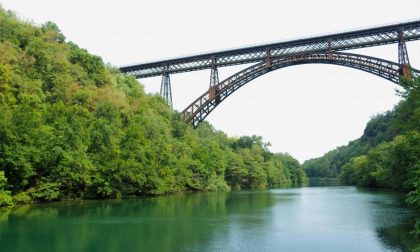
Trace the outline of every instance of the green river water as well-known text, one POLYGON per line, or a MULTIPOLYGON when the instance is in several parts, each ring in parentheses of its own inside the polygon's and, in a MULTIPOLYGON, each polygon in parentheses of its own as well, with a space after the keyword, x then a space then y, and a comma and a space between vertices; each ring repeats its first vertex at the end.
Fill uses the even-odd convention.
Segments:
POLYGON ((77 201, 19 206, 13 209, 0 209, 0 251, 170 251, 341 251, 408 251, 418 243, 410 234, 417 213, 403 206, 403 195, 390 192, 375 191, 346 186, 334 187, 310 187, 222 193, 195 193, 179 195, 123 200, 91 201, 77 201))

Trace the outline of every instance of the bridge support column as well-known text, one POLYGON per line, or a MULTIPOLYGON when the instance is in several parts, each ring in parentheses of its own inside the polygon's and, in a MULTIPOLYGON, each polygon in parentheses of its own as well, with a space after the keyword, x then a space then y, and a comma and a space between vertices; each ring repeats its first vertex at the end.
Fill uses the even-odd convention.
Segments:
MULTIPOLYGON (((219 79, 217 65, 216 67, 217 59, 215 58, 213 58, 212 63, 213 65, 211 69, 210 77, 209 94, 209 98, 210 100, 216 97, 218 93, 218 91, 219 79)), ((219 101, 217 97, 216 99, 216 103, 220 102, 219 101)))
POLYGON ((329 60, 333 60, 333 53, 331 43, 332 45, 331 39, 329 39, 328 42, 328 58, 329 60))
POLYGON ((399 73, 401 77, 405 77, 409 79, 412 79, 411 72, 411 68, 408 54, 406 44, 404 40, 402 28, 398 32, 399 41, 398 44, 398 63, 402 65, 400 69, 400 73, 399 73))
POLYGON ((214 66, 211 68, 210 81, 210 88, 214 86, 216 86, 220 83, 219 82, 218 70, 216 66, 214 66))
MULTIPOLYGON (((215 66, 213 66, 211 70, 210 80, 209 93, 209 98, 210 100, 216 97, 218 93, 219 90, 218 89, 219 80, 217 67, 215 66)), ((216 103, 220 102, 219 101, 217 97, 216 99, 216 103)))
POLYGON ((272 49, 268 48, 266 50, 266 58, 265 60, 267 68, 271 70, 272 66, 271 54, 271 50, 272 49))
POLYGON ((168 73, 164 73, 162 77, 161 83, 160 94, 165 100, 172 110, 173 106, 172 101, 172 97, 171 86, 170 77, 168 73))

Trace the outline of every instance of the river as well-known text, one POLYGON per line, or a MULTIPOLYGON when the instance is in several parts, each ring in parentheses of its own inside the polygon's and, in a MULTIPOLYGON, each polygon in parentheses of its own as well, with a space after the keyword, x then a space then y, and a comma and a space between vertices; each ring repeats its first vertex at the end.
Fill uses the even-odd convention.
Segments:
POLYGON ((409 251, 417 242, 409 233, 413 228, 415 212, 403 206, 403 195, 391 192, 377 191, 345 186, 334 187, 310 187, 222 193, 196 193, 168 196, 122 200, 90 201, 74 201, 20 206, 11 210, 0 210, 0 251, 160 251, 320 251, 324 252, 329 251, 409 251))

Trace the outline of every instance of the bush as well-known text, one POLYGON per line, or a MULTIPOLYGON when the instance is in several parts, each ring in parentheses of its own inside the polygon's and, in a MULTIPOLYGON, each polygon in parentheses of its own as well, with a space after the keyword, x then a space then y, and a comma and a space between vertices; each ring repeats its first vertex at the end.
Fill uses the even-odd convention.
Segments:
POLYGON ((18 204, 26 204, 31 202, 32 200, 31 196, 26 192, 20 192, 22 193, 18 193, 18 194, 13 196, 13 201, 18 204))
MULTIPOLYGON (((10 194, 2 191, 10 190, 15 203, 26 203, 32 200, 43 201, 58 200, 62 198, 96 198, 127 197, 135 195, 155 195, 186 191, 226 191, 231 188, 227 184, 245 188, 264 188, 268 186, 267 179, 269 172, 271 181, 291 181, 295 184, 305 180, 305 174, 297 161, 288 156, 275 157, 267 148, 269 144, 263 142, 261 137, 254 136, 231 139, 222 132, 215 130, 210 124, 203 122, 197 130, 184 123, 181 114, 173 112, 162 98, 146 94, 134 77, 121 75, 118 70, 105 66, 101 58, 90 54, 73 43, 67 41, 55 23, 48 22, 38 28, 18 20, 0 7, 1 30, 0 39, 0 169, 0 188, 4 202, 10 203, 10 194)), ((274 182, 268 185, 278 185, 274 182)))
POLYGON ((50 201, 59 199, 60 193, 59 184, 57 183, 46 182, 42 182, 35 187, 28 190, 29 195, 32 196, 33 199, 37 200, 46 201, 50 201))
POLYGON ((7 180, 4 174, 4 171, 0 171, 0 191, 2 191, 7 184, 7 180))
POLYGON ((10 191, 0 191, 0 207, 7 206, 13 206, 14 204, 13 205, 13 200, 10 194, 10 191))

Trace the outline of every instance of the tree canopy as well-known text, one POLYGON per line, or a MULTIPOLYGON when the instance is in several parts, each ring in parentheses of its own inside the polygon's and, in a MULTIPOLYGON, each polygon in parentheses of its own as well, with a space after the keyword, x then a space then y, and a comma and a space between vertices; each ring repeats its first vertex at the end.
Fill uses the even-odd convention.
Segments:
POLYGON ((205 122, 195 131, 183 122, 179 113, 171 110, 160 96, 146 94, 142 86, 134 78, 120 74, 118 70, 105 65, 100 57, 92 55, 72 42, 68 42, 55 23, 48 22, 39 27, 19 19, 11 12, 0 9, 0 205, 9 205, 21 202, 58 200, 68 198, 105 198, 163 194, 187 191, 223 191, 242 188, 263 188, 304 183, 307 178, 300 164, 290 155, 270 153, 268 146, 259 136, 231 138, 205 122))

